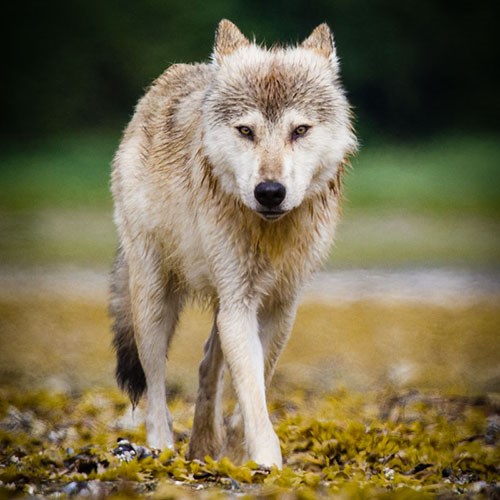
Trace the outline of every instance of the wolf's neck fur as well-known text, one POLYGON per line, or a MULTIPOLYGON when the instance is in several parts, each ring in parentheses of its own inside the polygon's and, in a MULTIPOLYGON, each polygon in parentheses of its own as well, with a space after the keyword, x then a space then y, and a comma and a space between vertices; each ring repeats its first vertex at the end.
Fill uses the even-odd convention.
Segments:
POLYGON ((322 191, 315 194, 277 221, 265 221, 256 213, 247 207, 235 196, 225 192, 217 178, 213 173, 213 168, 208 158, 204 155, 200 156, 201 175, 200 189, 217 205, 218 223, 236 228, 239 234, 233 234, 232 241, 241 247, 241 253, 267 259, 277 268, 283 270, 293 268, 295 272, 300 272, 295 266, 303 265, 305 255, 310 255, 311 259, 306 259, 311 265, 311 269, 304 270, 308 273, 322 263, 328 251, 338 215, 342 168, 339 168, 336 178, 327 183, 322 191), (239 223, 235 225, 235 217, 239 223))

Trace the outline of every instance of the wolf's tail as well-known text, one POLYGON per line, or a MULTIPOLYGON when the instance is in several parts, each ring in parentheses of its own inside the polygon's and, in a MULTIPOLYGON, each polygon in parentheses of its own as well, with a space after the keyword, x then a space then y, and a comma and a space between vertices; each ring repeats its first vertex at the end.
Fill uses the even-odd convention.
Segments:
POLYGON ((134 335, 128 277, 128 265, 122 250, 119 248, 112 273, 110 312, 114 320, 113 326, 114 336, 113 343, 117 356, 116 377, 119 387, 128 393, 134 408, 137 404, 146 389, 146 381, 144 371, 140 361, 134 335))

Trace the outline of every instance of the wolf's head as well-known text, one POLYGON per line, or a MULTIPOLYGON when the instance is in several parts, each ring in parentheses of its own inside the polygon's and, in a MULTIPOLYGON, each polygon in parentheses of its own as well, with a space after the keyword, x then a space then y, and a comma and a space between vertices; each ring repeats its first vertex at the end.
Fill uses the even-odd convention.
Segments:
POLYGON ((250 42, 230 21, 222 20, 218 26, 212 62, 213 76, 204 104, 204 147, 214 171, 224 190, 238 197, 248 207, 268 220, 277 219, 298 206, 307 198, 325 189, 334 178, 347 156, 356 150, 356 140, 351 127, 349 105, 339 80, 339 69, 332 35, 326 23, 318 26, 305 41, 296 47, 267 49, 250 42))

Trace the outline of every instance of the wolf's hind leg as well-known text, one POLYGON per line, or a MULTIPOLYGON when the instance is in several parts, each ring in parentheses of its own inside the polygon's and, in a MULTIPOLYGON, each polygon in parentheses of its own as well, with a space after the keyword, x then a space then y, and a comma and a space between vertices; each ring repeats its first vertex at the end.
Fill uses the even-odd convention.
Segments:
POLYGON ((263 347, 265 363, 265 378, 266 388, 269 388, 279 357, 289 339, 295 318, 298 302, 295 297, 292 299, 275 304, 267 308, 263 308, 259 314, 259 332, 263 347))
POLYGON ((222 408, 222 400, 224 376, 224 361, 215 320, 210 335, 204 347, 204 358, 199 368, 199 385, 191 438, 187 455, 189 459, 203 459, 207 455, 218 459, 224 444, 225 435, 222 408))
POLYGON ((141 257, 129 262, 130 276, 130 289, 135 338, 139 358, 144 371, 147 390, 147 403, 146 422, 147 438, 149 446, 160 449, 167 448, 173 448, 174 443, 171 425, 171 417, 166 404, 165 369, 167 349, 177 323, 182 302, 181 298, 175 291, 175 284, 164 279, 161 270, 160 260, 154 251, 148 249, 141 253, 141 257))

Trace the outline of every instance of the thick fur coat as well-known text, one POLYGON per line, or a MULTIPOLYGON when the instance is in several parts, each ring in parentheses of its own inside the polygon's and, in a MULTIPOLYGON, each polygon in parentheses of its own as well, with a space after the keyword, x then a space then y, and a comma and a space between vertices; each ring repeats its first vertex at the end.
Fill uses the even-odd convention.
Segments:
POLYGON ((343 165, 356 148, 348 103, 339 80, 339 69, 332 36, 326 24, 318 26, 300 46, 266 49, 251 42, 230 22, 224 19, 218 27, 212 61, 206 64, 172 65, 158 78, 138 104, 113 162, 112 187, 120 246, 113 274, 111 310, 115 320, 114 326, 118 384, 128 392, 134 405, 147 390, 147 434, 150 447, 174 447, 171 420, 166 404, 165 381, 165 356, 184 302, 195 297, 214 309, 214 323, 199 371, 200 381, 189 453, 190 458, 228 455, 238 461, 250 459, 265 465, 282 465, 280 447, 266 408, 266 392, 279 355, 290 334, 301 287, 328 254, 338 216, 343 165), (221 404, 224 367, 228 367, 238 404, 228 429, 224 428, 221 404))

